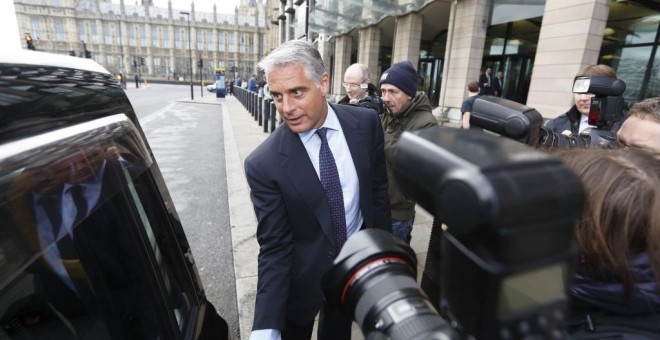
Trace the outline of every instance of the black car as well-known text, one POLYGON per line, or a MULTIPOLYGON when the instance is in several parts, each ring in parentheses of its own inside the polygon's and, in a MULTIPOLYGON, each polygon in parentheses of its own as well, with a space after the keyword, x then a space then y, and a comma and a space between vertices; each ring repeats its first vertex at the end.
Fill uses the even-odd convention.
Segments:
POLYGON ((23 50, 0 55, 0 339, 229 339, 227 325, 206 298, 187 240, 156 162, 129 100, 113 75, 91 60, 23 50))

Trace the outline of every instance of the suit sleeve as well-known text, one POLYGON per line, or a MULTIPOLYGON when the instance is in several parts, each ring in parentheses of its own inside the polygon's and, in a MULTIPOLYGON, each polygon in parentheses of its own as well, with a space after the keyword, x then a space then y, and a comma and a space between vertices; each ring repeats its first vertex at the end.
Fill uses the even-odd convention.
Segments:
POLYGON ((269 168, 258 164, 258 160, 248 157, 245 162, 246 176, 251 191, 250 195, 258 222, 256 235, 260 248, 258 258, 258 279, 253 330, 268 329, 283 330, 286 318, 286 305, 289 294, 289 288, 291 264, 292 243, 293 237, 283 198, 276 182, 262 170, 269 168))
POLYGON ((374 221, 374 226, 377 228, 392 232, 390 204, 388 193, 388 185, 384 147, 384 132, 378 116, 374 115, 374 119, 371 121, 374 140, 374 158, 372 182, 373 191, 374 221))
POLYGON ((479 80, 480 92, 484 92, 487 84, 488 84, 488 79, 486 75, 485 74, 481 74, 479 80))

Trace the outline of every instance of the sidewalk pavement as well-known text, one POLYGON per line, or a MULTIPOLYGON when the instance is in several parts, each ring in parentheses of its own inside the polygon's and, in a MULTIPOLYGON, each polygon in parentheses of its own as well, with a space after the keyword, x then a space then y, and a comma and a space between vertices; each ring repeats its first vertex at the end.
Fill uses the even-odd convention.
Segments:
MULTIPOLYGON (((217 98, 214 93, 208 93, 201 97, 197 97, 193 100, 179 100, 179 102, 187 102, 202 103, 222 106, 222 112, 229 207, 232 236, 233 254, 241 339, 248 340, 251 331, 257 283, 257 257, 259 249, 255 234, 257 222, 249 195, 249 189, 244 173, 243 164, 245 157, 269 136, 235 97, 217 98)), ((425 263, 433 216, 418 207, 412 234, 411 247, 416 251, 418 262, 418 283, 425 263)), ((354 323, 353 332, 353 340, 364 339, 358 327, 354 323)))

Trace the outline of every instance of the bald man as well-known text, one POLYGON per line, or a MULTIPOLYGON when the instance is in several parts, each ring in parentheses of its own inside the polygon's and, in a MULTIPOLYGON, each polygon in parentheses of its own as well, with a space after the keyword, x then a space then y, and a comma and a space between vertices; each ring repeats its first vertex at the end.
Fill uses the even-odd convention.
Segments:
POLYGON ((370 83, 370 77, 368 68, 364 64, 355 63, 348 67, 345 72, 343 84, 346 91, 347 95, 338 102, 340 104, 345 104, 367 108, 375 110, 378 114, 382 114, 382 101, 376 93, 377 87, 370 83))

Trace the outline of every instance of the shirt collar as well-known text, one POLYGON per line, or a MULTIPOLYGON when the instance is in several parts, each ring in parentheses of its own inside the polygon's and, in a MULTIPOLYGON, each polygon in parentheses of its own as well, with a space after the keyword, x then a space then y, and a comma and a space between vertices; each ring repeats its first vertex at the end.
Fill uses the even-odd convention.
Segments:
MULTIPOLYGON (((329 104, 327 104, 328 109, 327 112, 328 112, 324 123, 322 126, 327 128, 331 130, 337 130, 337 131, 341 130, 341 125, 337 117, 335 112, 329 104)), ((313 129, 306 131, 298 134, 302 141, 304 145, 311 139, 313 135, 315 135, 317 129, 313 129)))

